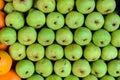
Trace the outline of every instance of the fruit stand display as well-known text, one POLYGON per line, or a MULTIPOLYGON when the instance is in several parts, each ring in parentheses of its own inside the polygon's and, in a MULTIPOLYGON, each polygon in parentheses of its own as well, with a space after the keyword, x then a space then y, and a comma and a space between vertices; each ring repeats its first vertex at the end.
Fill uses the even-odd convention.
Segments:
POLYGON ((0 0, 0 80, 120 80, 120 27, 119 29, 120 23, 119 8, 120 2, 119 0, 0 0))

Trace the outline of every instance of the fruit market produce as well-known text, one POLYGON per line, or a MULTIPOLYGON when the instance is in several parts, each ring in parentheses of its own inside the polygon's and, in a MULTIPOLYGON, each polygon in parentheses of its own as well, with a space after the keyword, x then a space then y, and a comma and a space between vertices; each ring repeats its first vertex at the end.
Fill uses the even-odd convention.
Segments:
POLYGON ((0 80, 57 80, 120 80, 120 0, 0 0, 0 58, 0 80))

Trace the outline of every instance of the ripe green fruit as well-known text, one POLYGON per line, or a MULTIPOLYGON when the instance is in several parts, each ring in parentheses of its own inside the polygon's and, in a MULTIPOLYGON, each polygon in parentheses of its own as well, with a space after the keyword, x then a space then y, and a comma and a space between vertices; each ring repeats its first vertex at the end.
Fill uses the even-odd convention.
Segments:
POLYGON ((68 59, 63 59, 63 58, 59 60, 57 60, 54 64, 54 71, 58 76, 62 77, 66 77, 70 75, 71 71, 71 65, 70 61, 66 60, 68 59))
POLYGON ((91 71, 91 68, 89 62, 85 59, 78 59, 80 60, 75 60, 77 61, 73 62, 72 69, 72 73, 77 76, 81 78, 85 77, 89 75, 91 71))
POLYGON ((91 74, 89 74, 89 75, 83 78, 82 80, 97 80, 99 79, 95 76, 91 74))
POLYGON ((110 43, 111 39, 111 36, 109 32, 104 29, 100 29, 96 31, 93 33, 93 39, 92 39, 94 44, 100 47, 102 47, 106 46, 110 43))
POLYGON ((40 44, 44 46, 46 46, 50 45, 54 42, 55 38, 55 34, 53 30, 49 28, 43 27, 45 28, 40 29, 38 33, 37 39, 40 44))
POLYGON ((33 75, 26 79, 27 80, 44 80, 44 79, 41 75, 37 74, 33 74, 33 75))
POLYGON ((61 80, 63 79, 59 76, 55 74, 53 74, 47 77, 46 78, 45 80, 61 80))
POLYGON ((78 11, 83 14, 87 14, 91 12, 95 9, 95 0, 76 0, 76 5, 77 11, 78 11))
POLYGON ((57 44, 52 44, 46 47, 46 49, 45 54, 48 59, 53 60, 58 60, 63 58, 64 54, 63 47, 61 45, 57 44))
POLYGON ((7 13, 10 13, 14 11, 15 10, 12 4, 12 2, 7 2, 9 3, 6 3, 4 7, 4 11, 7 13))
POLYGON ((7 45, 10 45, 15 43, 17 38, 17 34, 15 30, 13 28, 5 27, 4 29, 3 27, 0 31, 0 42, 7 45))
POLYGON ((22 78, 27 78, 33 75, 35 70, 33 62, 29 60, 23 59, 25 60, 21 60, 18 62, 17 63, 15 67, 15 70, 18 75, 22 78))
POLYGON ((29 45, 35 42, 37 37, 37 33, 35 29, 33 27, 27 26, 22 27, 24 28, 19 29, 18 34, 18 40, 21 44, 25 45, 29 45))
POLYGON ((16 10, 21 12, 25 12, 29 10, 32 6, 33 4, 33 0, 13 0, 13 6, 15 9, 16 10))
POLYGON ((32 61, 36 61, 40 60, 44 57, 44 53, 45 51, 43 46, 38 43, 34 43, 30 45, 26 48, 26 50, 27 58, 31 60, 32 61))
POLYGON ((19 29, 23 27, 24 27, 25 22, 24 17, 22 13, 15 11, 17 12, 12 12, 7 15, 5 19, 5 22, 8 27, 13 27, 13 28, 18 30, 19 29))
POLYGON ((86 45, 91 41, 92 37, 92 33, 88 28, 84 27, 79 27, 81 28, 77 28, 74 33, 74 41, 78 44, 82 46, 86 45))
POLYGON ((102 77, 101 76, 100 80, 114 80, 116 79, 112 76, 110 75, 106 75, 102 77))
POLYGON ((66 46, 65 46, 64 50, 65 56, 68 60, 73 61, 80 59, 82 57, 83 51, 81 46, 77 44, 70 44, 66 46))
POLYGON ((64 78, 64 80, 78 80, 80 79, 76 76, 71 74, 70 75, 64 78))
POLYGON ((74 29, 75 29, 82 26, 84 22, 84 15, 76 11, 72 11, 68 13, 65 18, 66 24, 69 28, 74 29))
POLYGON ((22 44, 18 42, 15 42, 15 43, 9 46, 9 51, 10 55, 12 58, 12 59, 17 61, 20 60, 24 59, 26 56, 26 49, 25 45, 22 44))
POLYGON ((39 28, 43 27, 43 26, 45 23, 45 14, 44 13, 40 11, 35 9, 31 9, 27 15, 26 20, 26 21, 28 25, 34 27, 35 28, 39 28))
POLYGON ((61 13, 57 12, 52 12, 48 14, 46 18, 46 22, 47 26, 48 27, 54 30, 56 30, 62 28, 64 25, 64 21, 65 23, 64 17, 61 13))
POLYGON ((51 61, 49 59, 45 58, 44 58, 40 60, 35 63, 35 65, 36 73, 37 73, 43 76, 44 77, 46 77, 52 74, 53 70, 53 66, 51 61))

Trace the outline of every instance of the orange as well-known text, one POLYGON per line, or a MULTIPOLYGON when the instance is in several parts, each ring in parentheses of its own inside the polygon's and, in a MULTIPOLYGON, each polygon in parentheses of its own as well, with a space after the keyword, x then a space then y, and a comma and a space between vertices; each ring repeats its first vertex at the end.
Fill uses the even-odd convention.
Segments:
POLYGON ((21 79, 13 69, 12 68, 9 72, 3 75, 0 75, 0 80, 21 80, 21 79))
POLYGON ((1 28, 5 27, 5 18, 6 14, 4 12, 0 11, 0 28, 1 28))
POLYGON ((6 51, 0 50, 0 75, 2 75, 8 73, 11 68, 12 64, 12 59, 8 53, 6 51))
POLYGON ((0 43, 0 50, 7 50, 8 47, 9 46, 2 43, 0 43))
POLYGON ((5 3, 5 1, 4 0, 0 0, 0 10, 3 10, 5 3))

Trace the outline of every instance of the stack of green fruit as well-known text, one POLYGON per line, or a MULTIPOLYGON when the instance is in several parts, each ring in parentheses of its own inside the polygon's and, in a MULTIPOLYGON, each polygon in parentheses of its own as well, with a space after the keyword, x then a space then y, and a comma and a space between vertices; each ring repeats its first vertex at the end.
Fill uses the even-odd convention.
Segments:
POLYGON ((15 66, 15 70, 19 76, 23 79, 30 80, 120 80, 120 49, 119 51, 120 43, 120 17, 116 10, 116 4, 115 0, 5 0, 6 4, 4 10, 7 14, 5 21, 7 27, 0 30, 0 42, 9 45, 8 51, 13 60, 17 62, 15 66))

